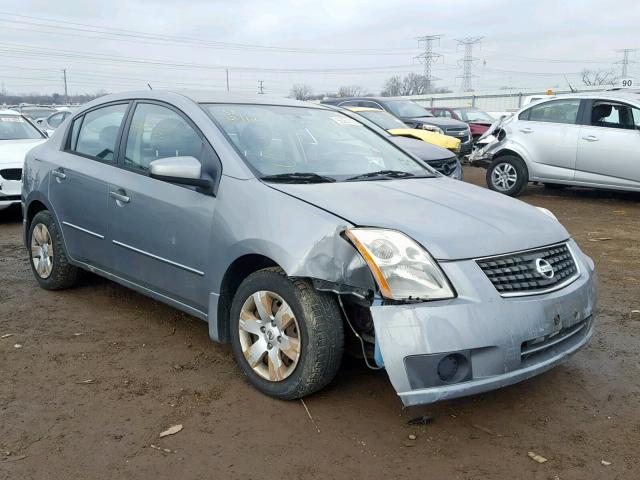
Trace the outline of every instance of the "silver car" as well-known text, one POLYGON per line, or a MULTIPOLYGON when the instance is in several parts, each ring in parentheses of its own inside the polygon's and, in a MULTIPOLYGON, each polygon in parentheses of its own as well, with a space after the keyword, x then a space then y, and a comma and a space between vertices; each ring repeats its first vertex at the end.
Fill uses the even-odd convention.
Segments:
POLYGON ((249 97, 207 93, 173 93, 154 90, 110 95, 89 103, 62 124, 48 142, 30 151, 25 161, 23 186, 24 238, 35 278, 43 288, 52 290, 72 287, 86 269, 207 321, 212 340, 231 343, 236 359, 253 386, 281 400, 303 397, 327 385, 338 371, 345 346, 354 344, 368 366, 385 369, 404 404, 412 405, 481 392, 512 384, 550 369, 586 344, 592 334, 596 288, 594 265, 550 212, 444 176, 393 144, 378 127, 323 106, 263 96, 249 97))
POLYGON ((543 182, 548 188, 560 188, 569 185, 610 189, 640 191, 640 110, 640 94, 632 92, 610 91, 557 96, 528 105, 503 122, 492 132, 494 141, 475 151, 470 158, 471 163, 487 166, 487 184, 491 189, 513 196, 518 195, 530 181, 543 182))

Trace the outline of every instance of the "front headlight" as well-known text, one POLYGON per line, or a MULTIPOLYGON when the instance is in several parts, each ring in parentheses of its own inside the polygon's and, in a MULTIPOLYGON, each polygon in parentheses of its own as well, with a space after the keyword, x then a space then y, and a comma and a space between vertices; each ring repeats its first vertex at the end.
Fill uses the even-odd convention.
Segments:
POLYGON ((422 124, 421 127, 422 129, 431 131, 436 133, 443 134, 444 134, 444 131, 440 127, 433 125, 422 124))
POLYGON ((437 300, 454 298, 455 294, 446 277, 433 258, 422 247, 409 237, 397 231, 377 228, 354 228, 345 230, 346 235, 353 243, 367 263, 384 297, 393 300, 437 300))

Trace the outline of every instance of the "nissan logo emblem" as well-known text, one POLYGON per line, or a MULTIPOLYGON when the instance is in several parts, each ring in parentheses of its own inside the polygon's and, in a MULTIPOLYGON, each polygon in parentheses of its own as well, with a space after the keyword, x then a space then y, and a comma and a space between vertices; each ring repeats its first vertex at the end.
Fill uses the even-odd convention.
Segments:
POLYGON ((551 264, 547 260, 540 258, 535 260, 536 271, 542 276, 548 279, 552 279, 554 277, 555 273, 551 264))

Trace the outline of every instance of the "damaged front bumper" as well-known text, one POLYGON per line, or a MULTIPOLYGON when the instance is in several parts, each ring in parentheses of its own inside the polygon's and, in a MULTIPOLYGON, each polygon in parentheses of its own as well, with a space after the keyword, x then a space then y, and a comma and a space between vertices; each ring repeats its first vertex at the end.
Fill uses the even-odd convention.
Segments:
POLYGON ((570 244, 581 272, 577 279, 562 289, 547 294, 502 298, 474 260, 467 260, 441 263, 441 267, 457 288, 458 296, 451 300, 405 305, 372 306, 371 311, 375 328, 377 346, 392 384, 406 406, 430 403, 492 390, 515 383, 542 373, 563 361, 586 344, 591 337, 595 305, 597 300, 596 277, 592 261, 571 240, 570 244))

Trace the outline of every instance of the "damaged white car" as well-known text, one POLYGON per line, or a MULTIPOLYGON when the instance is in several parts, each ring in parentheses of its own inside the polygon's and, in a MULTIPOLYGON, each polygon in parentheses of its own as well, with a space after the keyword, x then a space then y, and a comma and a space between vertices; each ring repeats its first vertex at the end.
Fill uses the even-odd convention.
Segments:
POLYGON ((23 187, 24 237, 35 279, 46 289, 69 288, 79 280, 78 269, 88 269, 207 321, 212 340, 231 342, 236 359, 250 382, 261 391, 280 399, 300 398, 327 386, 338 370, 346 343, 352 338, 370 366, 384 367, 404 404, 413 405, 482 392, 517 382, 551 368, 585 345, 592 335, 596 289, 594 265, 551 213, 493 192, 445 177, 395 145, 379 127, 326 107, 286 99, 207 93, 152 91, 108 95, 86 105, 56 130, 50 141, 27 154, 23 187))

